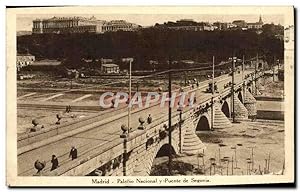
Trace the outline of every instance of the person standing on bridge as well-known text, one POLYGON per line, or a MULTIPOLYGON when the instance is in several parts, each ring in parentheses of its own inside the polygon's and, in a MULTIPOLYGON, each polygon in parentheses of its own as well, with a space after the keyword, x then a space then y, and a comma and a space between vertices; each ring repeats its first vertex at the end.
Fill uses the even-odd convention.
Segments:
POLYGON ((71 107, 72 106, 68 105, 66 107, 66 113, 70 113, 71 111, 71 107))
POLYGON ((150 113, 147 119, 148 124, 150 124, 152 122, 152 118, 150 113))
POLYGON ((73 158, 71 159, 73 160, 77 158, 77 149, 73 146, 72 146, 69 157, 73 158))
POLYGON ((59 164, 57 157, 54 155, 52 155, 52 161, 51 159, 52 166, 50 171, 54 170, 58 168, 59 164))

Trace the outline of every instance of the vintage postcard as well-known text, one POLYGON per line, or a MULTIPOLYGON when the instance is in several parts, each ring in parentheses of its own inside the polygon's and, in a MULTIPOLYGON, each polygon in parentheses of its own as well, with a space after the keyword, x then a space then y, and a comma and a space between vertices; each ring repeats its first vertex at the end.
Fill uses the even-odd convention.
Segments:
POLYGON ((96 187, 119 186, 202 186, 289 183, 294 183, 295 174, 294 97, 294 8, 290 6, 153 6, 86 6, 66 7, 7 7, 7 128, 7 186, 91 186, 96 187))

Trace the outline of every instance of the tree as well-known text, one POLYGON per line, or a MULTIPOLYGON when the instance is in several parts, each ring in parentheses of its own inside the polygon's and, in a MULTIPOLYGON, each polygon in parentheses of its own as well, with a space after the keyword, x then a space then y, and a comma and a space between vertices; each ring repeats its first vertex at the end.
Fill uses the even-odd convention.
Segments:
POLYGON ((279 59, 283 59, 283 40, 279 39, 274 35, 278 32, 283 32, 281 27, 270 24, 263 26, 263 34, 258 34, 254 31, 231 30, 225 31, 195 31, 173 30, 163 27, 152 27, 133 32, 120 31, 116 32, 109 32, 102 34, 93 34, 89 33, 79 34, 36 34, 17 37, 17 43, 18 53, 27 50, 38 58, 56 59, 65 60, 65 65, 76 68, 82 65, 81 58, 89 58, 93 60, 103 58, 111 58, 117 61, 124 57, 135 57, 133 69, 153 69, 149 64, 149 60, 159 61, 157 69, 163 69, 167 68, 165 61, 170 58, 174 61, 179 61, 184 59, 195 60, 198 62, 205 62, 210 61, 213 54, 217 61, 227 60, 233 53, 240 58, 244 55, 248 58, 255 57, 258 52, 261 55, 266 54, 268 59, 274 56, 279 59))

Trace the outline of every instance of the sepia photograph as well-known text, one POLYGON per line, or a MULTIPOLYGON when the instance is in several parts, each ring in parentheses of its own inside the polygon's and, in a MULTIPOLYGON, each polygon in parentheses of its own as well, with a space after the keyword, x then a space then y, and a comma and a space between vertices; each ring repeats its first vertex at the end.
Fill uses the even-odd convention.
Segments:
POLYGON ((7 8, 7 64, 7 171, 7 186, 185 186, 290 183, 294 182, 294 25, 294 8, 290 6, 242 6, 223 6, 207 7, 171 6, 85 7, 37 7, 7 8))

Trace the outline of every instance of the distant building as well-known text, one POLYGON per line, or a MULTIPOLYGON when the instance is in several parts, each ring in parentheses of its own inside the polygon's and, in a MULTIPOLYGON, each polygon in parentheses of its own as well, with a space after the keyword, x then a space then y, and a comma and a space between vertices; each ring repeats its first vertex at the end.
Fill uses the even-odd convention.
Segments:
POLYGON ((89 18, 81 17, 51 17, 53 18, 43 20, 37 19, 33 21, 33 27, 32 32, 35 33, 82 33, 86 32, 97 33, 101 33, 102 31, 102 27, 106 21, 98 20, 94 17, 89 18))
POLYGON ((89 18, 81 17, 53 17, 49 19, 42 19, 44 20, 39 19, 33 20, 33 24, 32 33, 60 33, 86 33, 84 32, 93 33, 103 33, 109 31, 116 31, 121 30, 128 31, 132 31, 138 28, 138 25, 131 23, 129 23, 123 20, 112 21, 108 22, 103 20, 98 20, 94 17, 89 18))
POLYGON ((235 20, 231 23, 237 26, 239 28, 243 28, 247 27, 247 22, 246 24, 245 20, 235 20))
POLYGON ((101 71, 104 73, 110 74, 111 73, 119 73, 120 71, 119 66, 116 64, 102 64, 101 67, 101 71))
POLYGON ((124 20, 111 20, 113 21, 106 22, 103 26, 102 28, 103 32, 113 31, 112 32, 118 31, 132 31, 136 30, 140 28, 140 26, 136 25, 137 24, 127 22, 124 20))
POLYGON ((210 24, 207 22, 196 22, 190 19, 184 19, 174 22, 168 22, 161 25, 155 25, 155 27, 165 27, 171 29, 178 30, 195 31, 213 31, 214 29, 214 27, 210 24))
POLYGON ((256 64, 257 69, 261 69, 269 67, 268 66, 267 67, 268 63, 262 59, 258 59, 258 62, 255 60, 250 61, 250 68, 253 68, 254 70, 256 64))
POLYGON ((284 39, 286 43, 291 43, 292 46, 294 43, 294 26, 288 26, 288 27, 284 29, 284 39))
POLYGON ((30 54, 19 54, 18 52, 16 59, 16 65, 18 70, 23 67, 33 64, 35 60, 35 56, 34 56, 30 54))
POLYGON ((215 28, 215 30, 227 30, 229 27, 229 23, 218 22, 214 22, 213 25, 215 28))
POLYGON ((282 41, 284 40, 284 35, 280 34, 276 34, 275 37, 276 38, 282 41))
POLYGON ((259 17, 259 21, 254 23, 247 23, 247 28, 250 29, 261 29, 264 23, 263 22, 261 16, 259 17))

